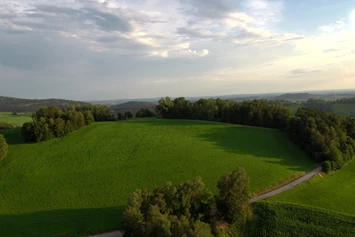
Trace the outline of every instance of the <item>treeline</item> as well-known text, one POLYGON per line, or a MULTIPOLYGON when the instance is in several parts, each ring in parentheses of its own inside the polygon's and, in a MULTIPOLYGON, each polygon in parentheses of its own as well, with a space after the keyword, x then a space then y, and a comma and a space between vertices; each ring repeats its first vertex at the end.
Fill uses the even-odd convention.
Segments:
POLYGON ((288 133, 293 141, 318 162, 322 162, 325 171, 338 170, 353 158, 355 153, 355 143, 353 139, 355 139, 355 120, 350 118, 346 118, 330 113, 325 113, 321 111, 308 108, 300 108, 296 113, 295 117, 290 120, 287 129, 288 133))
POLYGON ((43 107, 32 115, 33 121, 31 122, 25 123, 22 128, 22 133, 24 137, 27 141, 43 141, 58 137, 62 137, 68 134, 73 131, 89 125, 95 121, 108 121, 115 120, 114 116, 110 112, 109 108, 107 106, 97 105, 71 105, 62 110, 54 106, 50 107, 43 107))
POLYGON ((287 132, 293 141, 316 161, 321 163, 326 171, 334 170, 338 170, 354 157, 355 151, 355 120, 324 112, 320 110, 308 108, 300 108, 293 117, 291 110, 281 105, 275 104, 270 104, 266 101, 262 100, 246 101, 239 103, 233 101, 217 99, 201 99, 193 103, 182 97, 172 100, 168 97, 161 99, 156 107, 156 111, 160 117, 171 119, 192 119, 216 121, 245 125, 272 128, 277 128, 287 132))
POLYGON ((42 107, 47 106, 45 107, 55 106, 59 108, 64 109, 69 105, 84 105, 88 103, 77 101, 66 100, 60 99, 25 99, 9 97, 0 96, 0 112, 33 112, 38 110, 42 107))
POLYGON ((161 99, 156 107, 156 111, 160 117, 172 119, 192 119, 214 121, 239 124, 252 126, 256 126, 272 128, 285 128, 288 120, 292 115, 291 110, 281 105, 275 104, 268 104, 265 100, 243 101, 241 104, 234 101, 218 99, 201 99, 195 102, 191 102, 182 97, 172 100, 168 97, 161 99))

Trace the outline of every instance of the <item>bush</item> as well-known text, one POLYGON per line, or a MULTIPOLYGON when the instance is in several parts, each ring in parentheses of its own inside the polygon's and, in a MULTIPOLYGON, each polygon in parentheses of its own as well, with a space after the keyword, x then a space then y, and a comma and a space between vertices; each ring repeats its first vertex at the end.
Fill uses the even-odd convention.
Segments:
POLYGON ((2 137, 4 136, 0 134, 0 160, 4 158, 6 155, 8 151, 8 146, 4 137, 2 137))

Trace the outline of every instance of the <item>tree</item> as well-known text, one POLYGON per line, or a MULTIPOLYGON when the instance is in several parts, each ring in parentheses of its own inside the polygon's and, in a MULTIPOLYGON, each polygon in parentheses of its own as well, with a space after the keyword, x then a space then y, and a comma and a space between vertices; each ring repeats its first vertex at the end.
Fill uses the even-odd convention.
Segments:
POLYGON ((242 222, 245 220, 246 216, 249 198, 249 180, 246 174, 246 169, 240 168, 232 172, 224 174, 219 180, 217 186, 219 190, 219 195, 217 199, 217 208, 227 222, 230 223, 242 222))
POLYGON ((123 116, 119 111, 117 115, 117 120, 122 120, 125 118, 123 116))
POLYGON ((177 186, 169 182, 164 187, 157 187, 152 191, 138 189, 130 195, 127 208, 124 213, 123 220, 123 224, 124 236, 132 237, 137 236, 187 236, 192 237, 213 236, 208 221, 210 216, 211 206, 213 203, 213 195, 205 186, 200 177, 190 181, 186 181, 177 186))
POLYGON ((4 137, 2 137, 4 136, 0 134, 0 160, 4 158, 6 155, 8 150, 8 146, 4 137))
POLYGON ((129 119, 133 118, 133 114, 129 111, 126 111, 124 114, 125 119, 129 119))

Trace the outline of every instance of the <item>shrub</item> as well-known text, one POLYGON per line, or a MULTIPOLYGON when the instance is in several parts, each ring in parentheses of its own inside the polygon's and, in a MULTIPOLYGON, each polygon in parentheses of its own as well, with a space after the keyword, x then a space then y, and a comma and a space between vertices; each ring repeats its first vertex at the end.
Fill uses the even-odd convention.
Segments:
POLYGON ((8 150, 8 146, 4 137, 2 137, 4 136, 0 134, 0 160, 4 158, 6 155, 8 150))

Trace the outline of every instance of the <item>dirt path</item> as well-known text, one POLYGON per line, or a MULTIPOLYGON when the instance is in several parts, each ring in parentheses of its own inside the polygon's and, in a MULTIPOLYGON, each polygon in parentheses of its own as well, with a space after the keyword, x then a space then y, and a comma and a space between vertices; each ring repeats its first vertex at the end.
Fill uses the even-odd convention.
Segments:
MULTIPOLYGON (((291 182, 273 190, 263 194, 259 196, 254 197, 249 200, 249 203, 253 203, 271 197, 288 190, 293 188, 298 185, 303 183, 309 180, 322 171, 322 167, 320 166, 311 171, 307 173, 303 176, 291 182)), ((104 233, 96 235, 88 236, 91 237, 121 237, 123 236, 122 232, 118 231, 113 231, 115 232, 104 233)))

